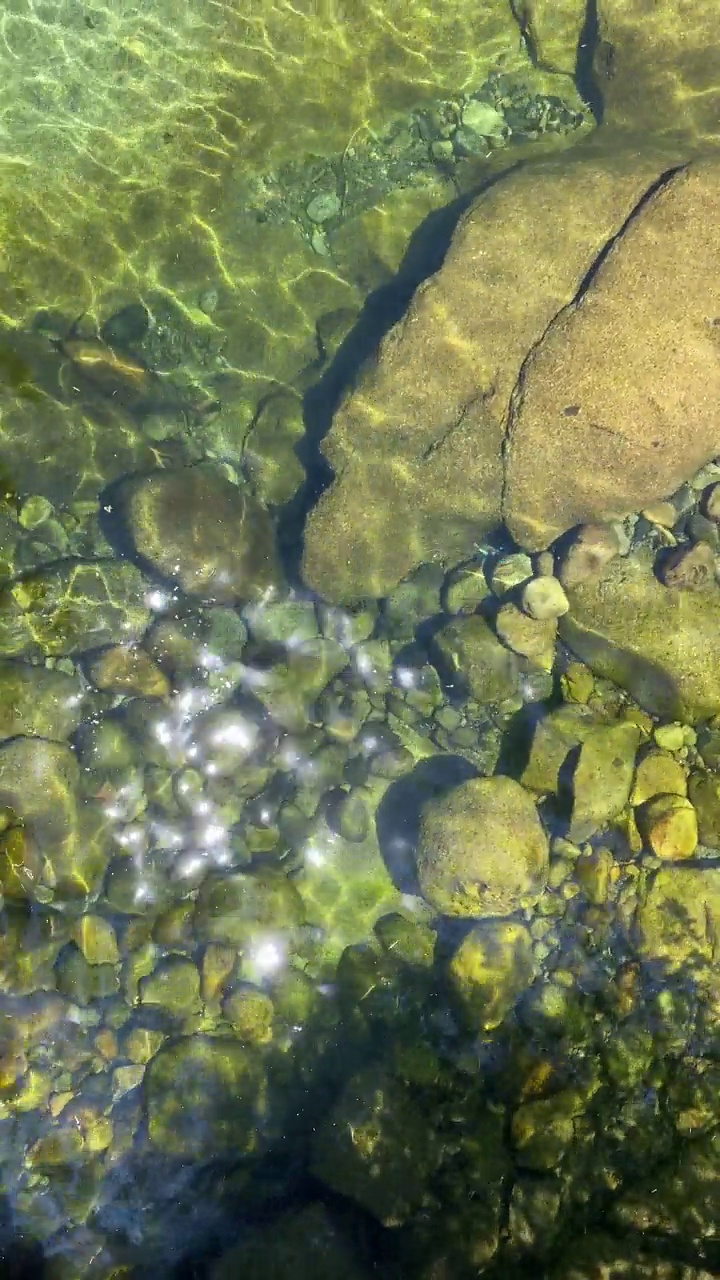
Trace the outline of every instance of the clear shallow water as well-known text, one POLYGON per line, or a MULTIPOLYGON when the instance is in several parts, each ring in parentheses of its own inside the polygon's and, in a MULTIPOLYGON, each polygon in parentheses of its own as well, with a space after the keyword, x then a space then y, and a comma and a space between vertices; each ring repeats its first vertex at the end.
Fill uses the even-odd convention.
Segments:
MULTIPOLYGON (((554 846, 548 885, 528 908, 479 938, 472 1000, 458 999, 457 956, 469 923, 437 912, 421 894, 415 857, 423 805, 478 774, 521 773, 533 722, 559 701, 561 666, 503 671, 483 698, 435 635, 459 609, 437 564, 385 601, 349 610, 316 600, 297 576, 304 513, 327 477, 316 448, 340 392, 424 275, 438 266, 466 194, 511 160, 588 136, 595 125, 568 78, 536 71, 513 18, 416 12, 410 28, 383 9, 361 17, 261 5, 249 18, 194 6, 183 21, 163 13, 18 7, 3 16, 4 55, 17 89, 4 115, 7 235, 2 292, 2 665, 0 669, 3 921, 0 1140, 7 1274, 60 1276, 363 1275, 403 1276, 567 1274, 575 1236, 588 1235, 593 1262, 610 1248, 603 1229, 633 1235, 647 1211, 619 1193, 687 1162, 686 1185, 713 1183, 715 1006, 709 954, 691 977, 638 961, 636 908, 655 863, 637 857, 628 832, 554 846), (455 200, 454 210, 395 281, 409 235, 428 213, 455 200), (482 148, 466 123, 473 101, 486 109, 482 148), (159 472, 181 477, 168 488, 143 482, 159 472)), ((680 1196, 663 1200, 668 1253, 699 1267, 703 1257, 680 1196)), ((480 546, 461 591, 465 611, 479 605, 506 538, 480 546)), ((564 796, 541 811, 550 835, 567 836, 564 796)), ((603 684, 593 694, 614 714, 624 701, 603 684)))

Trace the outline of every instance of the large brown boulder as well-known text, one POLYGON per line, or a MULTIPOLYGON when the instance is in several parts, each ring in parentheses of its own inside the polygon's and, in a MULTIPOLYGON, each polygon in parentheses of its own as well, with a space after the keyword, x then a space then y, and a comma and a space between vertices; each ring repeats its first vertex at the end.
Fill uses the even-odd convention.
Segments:
POLYGON ((720 449, 720 425, 714 408, 720 398, 720 334, 716 302, 720 268, 720 225, 713 212, 720 170, 714 158, 665 170, 657 156, 604 152, 597 147, 541 162, 512 173, 481 197, 459 226, 441 271, 420 287, 404 320, 386 337, 377 364, 341 408, 325 444, 336 480, 309 517, 303 570, 307 581, 321 593, 343 601, 385 593, 422 560, 458 561, 503 518, 519 543, 538 550, 576 523, 620 516, 666 495, 720 449))
POLYGON ((720 166, 716 161, 686 167, 661 177, 629 219, 569 308, 557 316, 525 364, 510 414, 506 458, 505 517, 513 535, 525 546, 540 549, 554 536, 581 521, 623 515, 671 492, 720 449, 720 426, 716 408, 720 395, 720 322, 718 298, 720 279, 720 225, 716 216, 720 166))
POLYGON ((422 560, 459 560, 502 518, 503 454, 509 406, 529 352, 540 342, 555 316, 572 302, 579 286, 613 235, 624 225, 658 175, 657 161, 625 156, 603 158, 579 152, 514 171, 478 199, 457 229, 441 270, 418 288, 405 318, 385 337, 377 362, 338 411, 323 448, 335 472, 335 482, 310 514, 305 537, 304 577, 319 593, 342 602, 385 593, 422 560))

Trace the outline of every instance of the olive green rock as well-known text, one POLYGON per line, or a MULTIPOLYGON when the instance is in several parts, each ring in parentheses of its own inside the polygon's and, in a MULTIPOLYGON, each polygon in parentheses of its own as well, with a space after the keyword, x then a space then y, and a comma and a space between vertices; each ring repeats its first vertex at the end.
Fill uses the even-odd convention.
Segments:
POLYGON ((512 697, 517 693, 519 682, 519 664, 516 655, 503 646, 485 620, 477 615, 455 618, 434 635, 434 645, 441 664, 450 678, 459 681, 476 700, 483 703, 495 703, 512 697))
POLYGON ((548 841, 532 798, 519 783, 507 777, 469 779, 443 797, 431 800, 423 810, 417 854, 418 879, 423 896, 440 914, 477 917, 506 915, 536 902, 546 883, 549 862, 548 841))
POLYGON ((653 749, 644 755, 637 765, 630 798, 632 805, 642 804, 654 796, 661 794, 688 795, 688 783, 686 773, 681 763, 666 751, 653 749))
POLYGON ((695 969, 703 965, 716 964, 720 955, 720 867, 686 867, 681 864, 663 866, 654 876, 637 910, 635 934, 638 952, 644 960, 661 962, 666 971, 674 972, 689 964, 695 969))
POLYGON ((612 725, 596 725, 580 745, 572 777, 572 807, 569 838, 574 841, 582 842, 602 829, 622 812, 628 803, 635 767, 635 756, 640 740, 640 730, 631 722, 618 722, 612 725))
POLYGON ((196 1035, 163 1046, 151 1061, 144 1075, 143 1093, 150 1143, 163 1154, 196 1160, 229 1156, 237 1158, 255 1151, 259 1140, 264 1079, 262 1068, 251 1051, 229 1039, 215 1040, 196 1035))
POLYGON ((13 661, 0 661, 0 738, 10 738, 18 736, 37 736, 49 739, 63 740, 76 730, 83 719, 97 710, 102 700, 87 694, 78 676, 43 666, 13 661))
POLYGON ((426 1192, 427 1184, 439 1161, 442 1149, 440 1137, 433 1125, 429 1124, 418 1107, 414 1089, 392 1077, 376 1065, 371 1065, 350 1079, 334 1106, 315 1131, 311 1155, 311 1170, 314 1176, 333 1190, 360 1204, 385 1226, 400 1226, 418 1209, 426 1192))
POLYGON ((600 578, 582 583, 569 592, 570 613, 560 619, 560 635, 567 645, 590 669, 628 691, 647 711, 664 718, 692 723, 711 716, 720 710, 720 670, 716 658, 717 636, 720 632, 720 589, 699 593, 663 587, 654 574, 652 553, 640 549, 627 558, 618 557, 609 564, 600 578))
POLYGON ((523 1167, 538 1170, 552 1169, 559 1163, 567 1148, 573 1141, 575 1134, 574 1119, 585 1111, 585 1100, 578 1090, 566 1089, 548 1098, 536 1099, 523 1103, 512 1115, 511 1134, 517 1162, 523 1167))
POLYGON ((200 992, 200 976, 197 967, 190 961, 181 957, 170 956, 160 962, 150 974, 139 981, 139 1003, 144 1006, 155 1006, 177 1017, 188 1017, 199 1012, 201 1007, 200 992))
POLYGON ((178 584, 182 590, 209 603, 233 604, 259 600, 279 585, 281 577, 277 560, 274 532, 268 512, 245 488, 234 484, 213 466, 203 465, 159 472, 129 480, 121 487, 118 499, 126 530, 138 554, 163 576, 178 584))
POLYGON ((108 644, 125 643, 137 639, 146 628, 151 614, 145 600, 147 583, 137 567, 128 562, 112 559, 65 561, 5 586, 0 593, 0 650, 7 656, 50 656, 73 655, 108 644))
POLYGON ((514 921, 488 921, 476 925, 465 937, 451 958, 448 967, 448 979, 469 1030, 476 1032, 491 1030, 500 1025, 522 994, 533 982, 535 975, 531 936, 524 924, 514 921))
POLYGON ((696 850, 698 841, 698 821, 692 802, 685 797, 673 794, 655 796, 637 810, 637 824, 646 844, 656 857, 671 861, 692 857, 696 850))
POLYGON ((592 711, 582 704, 568 703, 559 707, 537 720, 534 727, 527 760, 521 776, 523 786, 539 795, 557 794, 561 786, 561 773, 571 752, 576 752, 577 748, 593 734, 602 723, 592 711))
POLYGON ((720 847, 720 777, 712 773, 693 772, 689 779, 689 797, 695 809, 697 819, 699 840, 705 845, 715 848, 720 847))
POLYGON ((0 858, 0 882, 7 896, 59 902, 85 897, 98 888, 106 867, 105 820, 98 805, 79 796, 80 770, 69 745, 38 738, 18 737, 0 745, 0 808, 6 809, 11 828, 3 837, 0 858))

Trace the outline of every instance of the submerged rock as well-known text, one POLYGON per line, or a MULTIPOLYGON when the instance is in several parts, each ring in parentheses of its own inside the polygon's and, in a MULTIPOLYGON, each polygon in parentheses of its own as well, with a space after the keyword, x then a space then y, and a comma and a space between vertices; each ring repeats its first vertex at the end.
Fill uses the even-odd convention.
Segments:
POLYGON ((139 570, 129 562, 112 559, 65 561, 8 585, 0 592, 0 649, 8 656, 71 655, 106 645, 131 641, 138 638, 146 628, 151 613, 145 601, 147 584, 139 570))
POLYGON ((250 1050, 230 1039, 214 1040, 199 1035, 178 1040, 161 1048, 151 1061, 145 1073, 143 1092, 150 1143, 166 1155, 204 1160, 226 1156, 236 1159, 257 1149, 262 1115, 264 1076, 260 1063, 250 1050))
POLYGON ((636 940, 639 953, 644 960, 660 962, 667 972, 674 972, 688 965, 696 973, 711 964, 716 964, 720 953, 720 867, 699 868, 671 865, 662 868, 655 874, 637 911, 636 924, 636 940))
POLYGON ((258 600, 278 586, 280 579, 272 523, 266 510, 245 488, 231 483, 217 468, 203 465, 159 472, 129 480, 120 487, 119 502, 125 526, 138 554, 163 576, 178 584, 187 593, 210 603, 233 604, 258 600))
POLYGON ((311 1172, 325 1185, 360 1204, 385 1226, 400 1226, 419 1208, 425 1195, 427 1182, 439 1162, 442 1150, 440 1135, 418 1109, 414 1089, 391 1076, 377 1066, 369 1066, 350 1080, 332 1109, 316 1131, 312 1147, 311 1172))
POLYGON ((717 637, 720 632, 720 590, 703 593, 668 590, 655 577, 651 553, 639 550, 626 559, 617 559, 608 565, 601 578, 578 585, 569 594, 571 611, 560 620, 560 637, 590 669, 628 691, 646 709, 656 715, 692 723, 720 712, 720 671, 717 660, 717 637))
POLYGON ((635 756, 640 740, 640 730, 631 722, 619 722, 614 724, 595 726, 580 745, 571 781, 572 808, 569 838, 575 841, 584 841, 602 829, 622 812, 628 802, 635 768, 635 756))
POLYGON ((454 916, 503 916, 537 901, 545 885, 549 859, 548 842, 533 800, 520 784, 509 778, 498 777, 469 779, 443 797, 429 801, 422 815, 417 855, 418 878, 423 896, 439 913, 454 916))
POLYGON ((10 738, 18 736, 34 736, 59 740, 66 739, 92 711, 97 711, 100 700, 86 693, 79 676, 39 665, 10 661, 0 661, 0 738, 10 738))
POLYGON ((467 934, 451 958, 448 968, 448 980, 462 1011, 464 1021, 471 1032, 488 1031, 498 1027, 535 978, 531 936, 524 924, 514 921, 483 921, 467 934))
POLYGON ((434 635, 434 644, 441 663, 449 676, 464 685, 471 696, 481 703, 496 703, 516 695, 519 683, 519 666, 517 657, 502 645, 485 620, 478 615, 454 618, 434 635))
POLYGON ((9 825, 0 839, 0 883, 7 897, 60 903, 90 895, 97 889, 105 869, 107 856, 104 840, 105 823, 101 812, 94 804, 79 797, 80 771, 72 749, 64 743, 19 737, 0 745, 0 808, 4 808, 9 825))

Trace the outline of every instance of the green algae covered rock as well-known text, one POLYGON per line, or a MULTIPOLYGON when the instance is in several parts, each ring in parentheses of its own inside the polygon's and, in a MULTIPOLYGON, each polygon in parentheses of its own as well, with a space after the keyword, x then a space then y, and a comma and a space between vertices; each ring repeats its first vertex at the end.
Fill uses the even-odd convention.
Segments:
POLYGON ((698 819, 692 803, 685 797, 673 794, 655 796, 639 809, 636 814, 638 827, 647 845, 656 856, 664 860, 673 861, 692 857, 696 850, 698 842, 698 819))
POLYGON ((313 704, 334 677, 348 665, 348 655, 339 643, 331 639, 318 637, 302 641, 290 648, 285 662, 276 662, 256 690, 257 697, 277 723, 290 730, 301 731, 312 718, 313 704))
POLYGON ((635 757, 640 741, 640 730, 631 722, 619 722, 609 725, 597 725, 580 746, 572 778, 572 810, 569 837, 575 841, 584 841, 602 829, 623 811, 628 802, 635 766, 635 757))
POLYGON ((443 797, 431 800, 423 811, 417 855, 418 876, 423 897, 440 913, 455 916, 503 916, 537 901, 545 885, 548 868, 548 842, 533 800, 520 784, 509 778, 499 777, 469 779, 443 797))
POLYGON ((200 976, 197 968, 191 961, 178 956, 170 956, 161 961, 150 974, 142 978, 139 983, 139 1001, 142 1006, 159 1008, 176 1017, 184 1018, 198 1013, 201 1007, 200 992, 200 976))
POLYGON ((440 1136, 419 1109, 413 1088, 400 1082, 377 1065, 370 1065, 350 1080, 330 1112, 316 1131, 312 1147, 311 1172, 325 1185, 360 1204, 385 1226, 397 1226, 405 1222, 420 1205, 426 1192, 426 1184, 439 1162, 442 1149, 440 1136))
POLYGON ((124 523, 137 553, 164 577, 176 583, 184 591, 209 603, 232 604, 258 600, 278 585, 281 578, 276 556, 274 531, 268 513, 249 492, 227 479, 218 469, 205 465, 158 472, 129 480, 121 487, 119 500, 124 523))
POLYGON ((511 1132, 517 1162, 523 1167, 538 1170, 552 1169, 559 1163, 567 1148, 573 1141, 575 1134, 574 1119, 585 1111, 585 1097, 576 1089, 566 1089, 548 1098, 536 1099, 523 1103, 513 1114, 511 1132))
POLYGON ((482 921, 467 934, 451 958, 448 969, 448 980, 470 1031, 489 1031, 500 1025, 522 994, 533 982, 535 975, 531 937, 526 927, 518 921, 482 921))
POLYGON ((517 657, 502 645, 484 619, 478 615, 455 618, 439 630, 433 639, 440 661, 452 678, 459 679, 475 699, 484 703, 497 703, 517 694, 519 679, 519 666, 517 657))
POLYGON ((6 895, 46 902, 80 898, 90 894, 99 886, 106 866, 107 852, 104 843, 104 819, 98 807, 78 796, 79 770, 73 751, 66 744, 21 736, 0 745, 0 807, 4 809, 10 825, 1 837, 0 862, 0 883, 6 895))
POLYGON ((198 895, 194 918, 194 932, 199 941, 206 943, 214 942, 243 947, 262 934, 283 932, 291 934, 304 919, 303 901, 294 885, 284 874, 270 870, 262 870, 255 874, 237 872, 210 875, 204 880, 198 895))
POLYGON ((521 776, 523 786, 540 795, 557 794, 560 789, 560 775, 570 754, 595 731, 602 722, 590 709, 581 704, 569 703, 557 708, 537 721, 535 725, 527 761, 521 776))
POLYGON ((720 632, 720 592, 716 587, 705 592, 689 592, 663 587, 654 574, 651 553, 637 550, 632 557, 613 559, 599 579, 585 581, 569 591, 570 613, 560 620, 560 637, 589 668, 629 692, 647 710, 664 718, 691 723, 710 717, 720 710, 720 671, 716 656, 717 636, 720 632))
POLYGON ((253 1152, 258 1144, 265 1081, 262 1069, 252 1052, 231 1040, 215 1040, 197 1035, 164 1045, 151 1061, 145 1073, 143 1093, 150 1143, 159 1151, 168 1155, 200 1160, 225 1156, 238 1157, 253 1152))
POLYGON ((78 676, 42 666, 13 661, 0 661, 0 738, 11 738, 17 736, 35 736, 59 740, 67 738, 90 713, 97 710, 99 699, 87 695, 78 676))
POLYGON ((6 656, 71 655, 105 645, 130 641, 139 638, 147 625, 151 613, 145 602, 146 582, 139 570, 128 562, 113 559, 65 561, 5 586, 0 593, 0 649, 6 656))
POLYGON ((698 771, 691 774, 689 781, 689 796, 696 813, 699 838, 703 844, 715 848, 720 847, 720 778, 714 773, 702 773, 698 771))
POLYGON ((638 952, 644 960, 660 962, 668 972, 674 972, 689 964, 701 974, 709 964, 716 964, 720 953, 720 867, 697 868, 674 864, 661 867, 652 879, 636 914, 635 935, 638 952))

